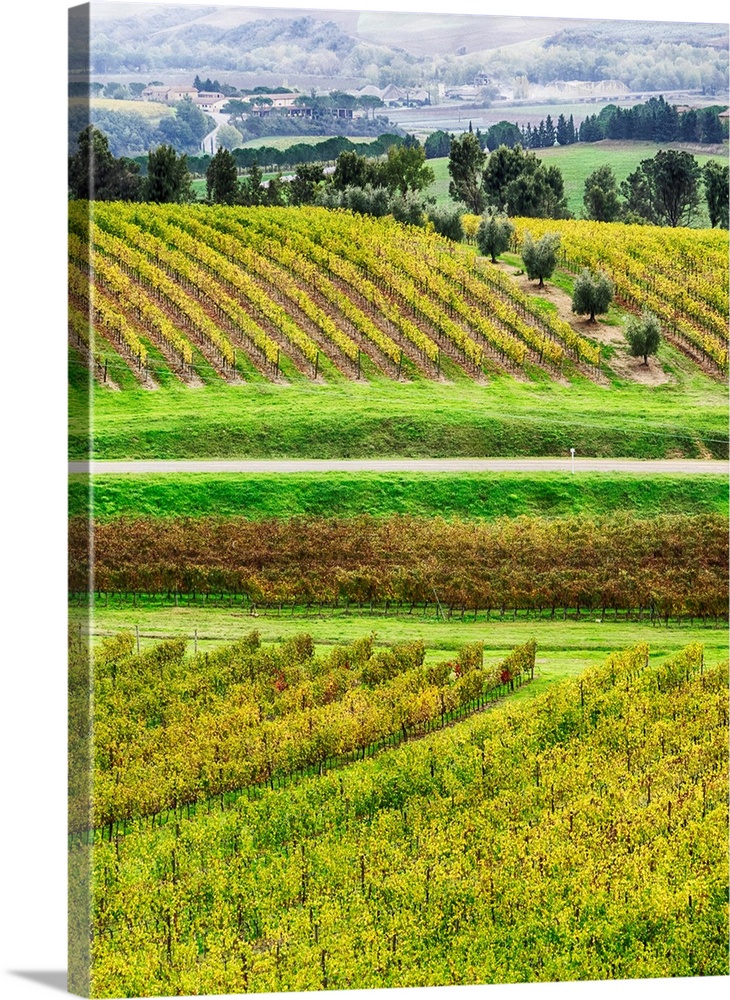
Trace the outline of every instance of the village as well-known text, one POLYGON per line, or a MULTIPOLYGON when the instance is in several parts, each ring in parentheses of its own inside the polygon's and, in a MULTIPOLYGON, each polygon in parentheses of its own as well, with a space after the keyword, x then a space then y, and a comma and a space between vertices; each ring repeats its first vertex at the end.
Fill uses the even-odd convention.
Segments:
MULTIPOLYGON (((266 117, 273 112, 292 117, 312 117, 325 113, 342 118, 365 118, 373 108, 421 107, 431 104, 431 92, 421 88, 407 90, 391 84, 382 89, 369 85, 352 92, 337 91, 318 95, 314 93, 307 94, 281 87, 271 92, 265 92, 265 88, 257 88, 252 92, 242 92, 239 98, 213 90, 200 90, 193 86, 169 85, 149 85, 141 92, 140 99, 172 105, 182 100, 189 99, 204 111, 216 114, 225 113, 227 106, 233 102, 237 105, 248 104, 247 113, 253 117, 266 117)), ((470 88, 456 88, 468 92, 463 95, 474 98, 480 96, 477 85, 470 88)), ((447 94, 441 86, 441 98, 447 94)))

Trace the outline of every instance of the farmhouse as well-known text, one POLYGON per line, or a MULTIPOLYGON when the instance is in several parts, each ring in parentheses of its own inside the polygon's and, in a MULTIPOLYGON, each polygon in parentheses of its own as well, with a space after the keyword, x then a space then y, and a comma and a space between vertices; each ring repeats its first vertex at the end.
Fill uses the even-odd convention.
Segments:
POLYGON ((348 119, 364 117, 364 112, 347 107, 335 107, 319 110, 305 103, 297 103, 302 97, 301 93, 281 94, 256 94, 250 99, 254 101, 265 101, 266 103, 252 109, 250 113, 252 116, 264 118, 269 116, 272 112, 278 112, 291 117, 320 117, 325 114, 335 117, 348 119))
POLYGON ((147 86, 140 95, 143 101, 151 101, 166 102, 169 89, 168 87, 163 85, 164 86, 147 86))
POLYGON ((225 102, 227 99, 223 93, 211 91, 199 91, 193 98, 193 102, 203 107, 209 107, 217 103, 225 102))
POLYGON ((149 101, 155 101, 163 103, 172 104, 180 101, 186 98, 193 100, 198 97, 198 93, 197 89, 193 87, 177 86, 168 87, 162 86, 151 86, 142 91, 141 96, 142 100, 149 101))
POLYGON ((252 115, 260 117, 265 117, 273 110, 278 110, 291 111, 295 106, 295 102, 300 95, 296 94, 256 94, 251 97, 251 100, 266 102, 266 104, 252 110, 252 115))

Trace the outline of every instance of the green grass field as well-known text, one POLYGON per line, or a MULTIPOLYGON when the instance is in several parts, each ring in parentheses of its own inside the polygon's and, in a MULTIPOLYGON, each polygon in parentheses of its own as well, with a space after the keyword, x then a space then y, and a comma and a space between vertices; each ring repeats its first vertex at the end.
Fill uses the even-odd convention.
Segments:
MULTIPOLYGON (((281 517, 345 517, 369 514, 382 517, 399 514, 423 517, 493 518, 503 516, 601 516, 619 511, 640 516, 677 513, 728 513, 728 491, 724 476, 686 476, 583 473, 579 475, 545 473, 431 474, 324 473, 311 475, 243 475, 233 474, 101 475, 93 477, 93 509, 96 520, 120 517, 159 517, 244 516, 250 519, 281 517)), ((87 476, 74 475, 69 482, 69 515, 83 515, 87 499, 87 476)))
MULTIPOLYGON (((218 381, 196 391, 175 383, 152 392, 138 387, 116 393, 94 387, 94 456, 98 458, 271 457, 353 458, 358 457, 465 457, 527 455, 567 455, 574 446, 579 456, 608 457, 723 457, 727 449, 726 388, 689 367, 676 371, 676 381, 655 387, 627 384, 602 387, 581 379, 568 386, 548 381, 525 383, 504 377, 482 386, 466 379, 457 385, 423 380, 404 384, 383 379, 366 382, 317 385, 310 382, 281 385, 259 382, 233 387, 218 381)), ((70 458, 86 458, 87 391, 81 368, 73 374, 70 392, 70 458)))
MULTIPOLYGON (((597 143, 579 143, 568 146, 534 150, 536 155, 547 163, 557 165, 562 170, 569 210, 578 218, 582 217, 584 183, 589 174, 601 166, 608 164, 612 167, 619 183, 635 170, 641 160, 654 157, 661 148, 682 148, 674 144, 662 145, 645 142, 626 142, 605 140, 597 143)), ((436 158, 428 161, 429 166, 434 170, 435 180, 428 193, 435 197, 438 205, 454 205, 448 193, 450 177, 448 171, 448 158, 436 158)), ((712 159, 727 162, 727 156, 694 154, 700 166, 712 159)), ((704 226, 709 225, 703 201, 702 210, 698 218, 698 224, 704 226)), ((551 110, 542 109, 542 117, 549 113, 556 118, 551 110)), ((508 121, 510 115, 504 114, 508 121)))
MULTIPOLYGON (((606 164, 611 166, 619 184, 635 170, 641 160, 654 157, 660 148, 683 148, 674 144, 663 146, 651 143, 634 143, 605 140, 594 144, 578 144, 566 147, 555 147, 536 151, 539 158, 548 165, 555 164, 562 170, 569 210, 578 218, 583 214, 583 196, 585 180, 593 171, 606 164)), ((726 162, 727 158, 713 155, 694 154, 700 167, 711 160, 726 162)), ((699 223, 704 226, 709 224, 703 202, 699 223)))
MULTIPOLYGON (((190 640, 189 652, 193 651, 196 630, 199 651, 212 648, 219 643, 232 642, 256 628, 265 643, 281 642, 303 632, 311 634, 316 644, 326 649, 375 632, 377 643, 384 645, 416 639, 424 640, 428 662, 437 662, 455 653, 464 643, 485 642, 485 663, 498 662, 514 647, 535 637, 538 644, 536 683, 525 688, 519 697, 532 697, 556 680, 580 673, 586 666, 601 664, 610 653, 646 640, 654 657, 670 656, 691 642, 703 642, 708 666, 727 660, 728 640, 725 628, 653 625, 648 622, 513 620, 511 614, 501 620, 484 621, 484 614, 476 621, 446 621, 414 615, 389 616, 336 612, 321 614, 260 613, 254 617, 241 608, 191 606, 167 607, 111 601, 108 607, 97 601, 89 630, 94 638, 139 627, 141 649, 154 644, 162 638, 185 636, 190 640)), ((76 607, 69 608, 73 626, 81 617, 76 607)))
POLYGON ((68 102, 72 105, 89 104, 93 115, 93 111, 111 111, 121 113, 139 115, 151 123, 158 124, 163 118, 175 115, 174 108, 158 102, 135 100, 119 100, 107 98, 93 98, 88 102, 79 98, 73 98, 68 102))
MULTIPOLYGON (((571 114, 579 121, 591 114, 597 114, 610 103, 624 106, 621 101, 611 102, 603 98, 599 98, 596 104, 588 104, 584 101, 562 101, 557 98, 531 104, 523 102, 503 105, 499 102, 499 112, 503 114, 503 119, 512 122, 517 115, 518 120, 527 115, 532 125, 536 126, 550 114, 555 125, 560 114, 564 115, 568 119, 571 114)), ((496 107, 490 108, 490 114, 494 114, 496 107)))

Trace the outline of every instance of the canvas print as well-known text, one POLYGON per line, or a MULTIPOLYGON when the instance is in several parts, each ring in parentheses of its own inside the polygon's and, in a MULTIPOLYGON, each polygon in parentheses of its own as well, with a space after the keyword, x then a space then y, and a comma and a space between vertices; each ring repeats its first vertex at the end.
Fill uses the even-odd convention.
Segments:
POLYGON ((70 9, 68 102, 69 590, 69 989, 87 998, 204 995, 392 987, 727 976, 728 972, 728 391, 728 25, 498 16, 105 2, 70 9))

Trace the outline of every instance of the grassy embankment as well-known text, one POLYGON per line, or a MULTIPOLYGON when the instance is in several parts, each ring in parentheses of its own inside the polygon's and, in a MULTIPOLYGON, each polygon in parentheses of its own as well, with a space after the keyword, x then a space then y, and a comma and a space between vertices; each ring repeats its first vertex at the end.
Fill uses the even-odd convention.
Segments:
MULTIPOLYGON (((539 473, 403 474, 360 473, 356 475, 339 473, 271 475, 205 474, 127 475, 100 475, 93 478, 93 506, 95 518, 104 520, 119 517, 210 517, 242 516, 251 519, 372 515, 385 517, 399 514, 423 517, 495 518, 525 515, 549 517, 576 516, 599 517, 619 511, 642 517, 664 514, 728 513, 728 490, 724 477, 583 473, 578 475, 539 473)), ((75 475, 69 481, 69 515, 74 516, 85 512, 87 476, 75 475)))
MULTIPOLYGON (((254 458, 457 457, 528 455, 566 455, 573 446, 579 456, 656 458, 724 456, 727 452, 726 388, 696 372, 680 381, 653 388, 632 384, 604 388, 580 379, 567 387, 554 382, 521 383, 506 377, 482 386, 466 380, 457 385, 422 381, 405 384, 382 380, 361 383, 272 385, 263 382, 232 386, 218 382, 196 390, 172 382, 156 391, 131 387, 120 393, 94 387, 94 458, 254 458)), ((71 385, 70 458, 86 458, 86 387, 80 370, 71 385)))

